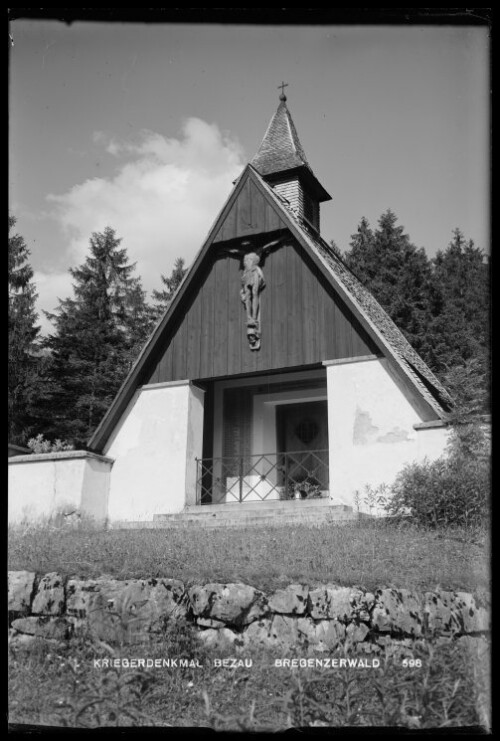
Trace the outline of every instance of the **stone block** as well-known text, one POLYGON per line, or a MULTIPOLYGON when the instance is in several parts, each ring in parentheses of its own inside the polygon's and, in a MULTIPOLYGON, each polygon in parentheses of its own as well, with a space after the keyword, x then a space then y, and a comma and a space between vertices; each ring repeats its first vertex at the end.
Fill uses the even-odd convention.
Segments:
POLYGON ((315 619, 322 619, 328 617, 329 599, 328 590, 324 587, 320 587, 309 592, 308 607, 308 613, 315 619))
POLYGON ((183 618, 187 613, 187 606, 184 599, 184 586, 181 581, 166 579, 132 580, 122 582, 106 579, 82 581, 72 581, 68 583, 68 600, 67 605, 68 615, 81 620, 86 619, 90 632, 101 640, 124 643, 130 643, 144 640, 150 633, 160 633, 168 621, 183 618))
POLYGON ((29 614, 31 607, 31 600, 34 588, 36 576, 34 572, 26 571, 8 571, 8 612, 14 615, 20 615, 29 614))
POLYGON ((301 641, 298 628, 298 619, 280 614, 276 614, 271 617, 270 634, 271 643, 284 648, 292 649, 297 647, 301 641))
POLYGON ((431 635, 444 634, 457 634, 461 632, 461 626, 457 612, 454 605, 455 599, 454 593, 449 591, 441 591, 436 593, 430 592, 425 593, 424 598, 424 612, 426 628, 431 635))
POLYGON ((489 631, 491 626, 490 611, 486 604, 479 604, 470 593, 444 591, 433 593, 429 592, 425 594, 424 610, 426 619, 427 629, 432 635, 442 634, 447 635, 455 635, 485 632, 489 631))
POLYGON ((31 649, 39 643, 41 639, 37 636, 26 634, 16 632, 16 633, 11 636, 9 640, 9 648, 14 651, 18 649, 31 649))
POLYGON ((359 589, 350 587, 341 587, 334 585, 327 585, 323 587, 309 592, 309 613, 313 619, 335 619, 345 623, 355 620, 363 620, 368 621, 370 617, 370 612, 375 602, 375 597, 370 593, 366 593, 359 589))
POLYGON ((356 618, 360 621, 369 622, 371 618, 371 612, 375 604, 375 595, 370 592, 363 592, 360 590, 356 590, 353 599, 353 611, 356 618))
POLYGON ((276 641, 271 637, 271 632, 272 618, 268 617, 253 622, 246 628, 242 634, 246 646, 270 647, 276 645, 276 641))
POLYGON ((315 623, 314 637, 312 643, 314 650, 319 651, 330 651, 336 648, 345 640, 346 632, 345 626, 337 620, 329 619, 331 620, 321 620, 315 623))
POLYGON ((327 588, 328 602, 326 618, 335 619, 346 623, 352 616, 351 601, 351 588, 345 587, 340 587, 338 588, 327 588))
POLYGON ((70 579, 67 583, 66 588, 67 601, 66 602, 66 611, 67 615, 77 618, 84 619, 88 617, 90 605, 94 596, 101 591, 110 592, 114 592, 119 588, 120 582, 110 579, 100 578, 87 580, 70 579))
POLYGON ((36 615, 50 615, 57 616, 63 614, 65 607, 65 599, 64 580, 62 576, 54 571, 45 575, 40 581, 32 605, 31 612, 36 615))
POLYGON ((300 644, 306 648, 310 645, 315 645, 317 642, 317 624, 309 617, 301 617, 296 620, 296 625, 300 644))
POLYGON ((230 647, 239 648, 243 643, 241 635, 235 633, 227 627, 219 629, 210 628, 200 631, 197 635, 198 639, 205 647, 215 649, 224 649, 230 647))
POLYGON ((275 613, 295 615, 303 615, 306 611, 309 588, 303 585, 298 585, 292 584, 283 589, 279 589, 272 593, 268 598, 269 609, 275 613))
POLYGON ((455 599, 455 605, 459 615, 459 619, 464 633, 469 633, 486 632, 490 630, 491 625, 489 609, 485 606, 478 605, 473 597, 470 593, 460 592, 456 592, 455 599))
POLYGON ((363 623, 358 625, 354 623, 350 623, 346 629, 346 636, 349 641, 354 644, 357 643, 364 642, 366 637, 369 632, 369 628, 363 623))
POLYGON ((208 618, 219 620, 228 625, 240 626, 249 624, 264 615, 268 610, 267 602, 264 594, 258 590, 246 584, 237 583, 235 584, 209 584, 202 586, 196 586, 189 590, 189 599, 194 614, 199 617, 208 618))
POLYGON ((72 630, 71 622, 62 617, 56 617, 40 616, 36 617, 32 616, 31 617, 19 618, 13 621, 12 627, 20 633, 47 639, 64 640, 70 637, 72 630))
POLYGON ((304 633, 299 630, 299 623, 305 620, 302 618, 296 618, 279 614, 275 614, 270 617, 264 618, 253 622, 244 630, 243 635, 245 646, 250 648, 258 646, 270 649, 280 649, 285 651, 294 649, 302 645, 304 638, 304 633))
POLYGON ((414 595, 407 590, 387 589, 377 590, 375 604, 371 618, 371 624, 378 632, 416 636, 422 635, 423 629, 423 610, 421 605, 414 595))

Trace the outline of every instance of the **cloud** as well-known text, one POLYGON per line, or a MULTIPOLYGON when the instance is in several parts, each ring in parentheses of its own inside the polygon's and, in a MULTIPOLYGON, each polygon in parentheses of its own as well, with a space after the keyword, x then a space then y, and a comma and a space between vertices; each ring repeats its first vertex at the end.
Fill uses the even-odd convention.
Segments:
MULTIPOLYGON (((53 214, 66 237, 68 265, 79 265, 86 259, 91 233, 109 226, 121 237, 131 262, 137 262, 137 274, 141 276, 145 289, 150 291, 161 286, 160 274, 169 274, 177 257, 182 257, 190 264, 233 187, 232 182, 241 172, 244 165, 243 152, 237 141, 221 131, 216 124, 210 124, 197 118, 188 118, 179 138, 168 138, 149 130, 142 131, 135 141, 119 141, 100 132, 94 132, 93 141, 96 146, 103 148, 118 161, 117 169, 111 176, 88 179, 60 195, 49 194, 48 198, 53 208, 53 214)), ((50 303, 49 296, 63 285, 60 274, 41 274, 44 281, 37 286, 41 307, 51 310, 58 304, 50 303)))

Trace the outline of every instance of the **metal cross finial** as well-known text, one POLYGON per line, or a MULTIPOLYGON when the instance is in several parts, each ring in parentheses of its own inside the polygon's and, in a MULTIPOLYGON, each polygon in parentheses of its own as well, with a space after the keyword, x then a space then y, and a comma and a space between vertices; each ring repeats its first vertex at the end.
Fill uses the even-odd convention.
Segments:
POLYGON ((286 97, 284 93, 284 88, 288 86, 288 84, 283 82, 278 86, 278 89, 280 89, 281 87, 281 91, 280 100, 286 100, 286 97))

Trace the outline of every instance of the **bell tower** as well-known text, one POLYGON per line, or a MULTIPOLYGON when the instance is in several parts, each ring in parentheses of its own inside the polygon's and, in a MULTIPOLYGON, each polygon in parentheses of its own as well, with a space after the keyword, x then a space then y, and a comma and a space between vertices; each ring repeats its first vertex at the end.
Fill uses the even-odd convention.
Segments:
POLYGON ((285 82, 279 86, 281 90, 278 108, 271 120, 260 147, 250 163, 287 204, 289 208, 303 225, 319 233, 320 229, 320 203, 332 198, 316 178, 307 160, 286 102, 287 98, 284 92, 285 82))

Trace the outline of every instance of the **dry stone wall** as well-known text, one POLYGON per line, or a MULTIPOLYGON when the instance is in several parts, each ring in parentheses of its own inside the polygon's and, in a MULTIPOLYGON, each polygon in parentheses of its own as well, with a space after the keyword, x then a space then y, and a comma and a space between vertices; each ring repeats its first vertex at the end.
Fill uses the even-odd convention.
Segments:
POLYGON ((233 646, 235 650, 261 647, 310 652, 328 652, 347 643, 367 652, 376 651, 389 642, 404 643, 423 638, 435 641, 485 635, 490 631, 490 606, 488 597, 479 598, 465 592, 437 591, 418 594, 402 589, 382 588, 373 592, 330 584, 313 588, 297 583, 268 594, 243 583, 212 583, 188 587, 178 580, 165 578, 121 581, 105 577, 87 580, 66 578, 54 572, 39 577, 33 572, 21 571, 8 574, 8 606, 11 641, 28 644, 38 637, 50 641, 65 641, 80 633, 111 644, 138 644, 153 635, 159 636, 175 621, 188 622, 203 644, 212 647, 233 646))

